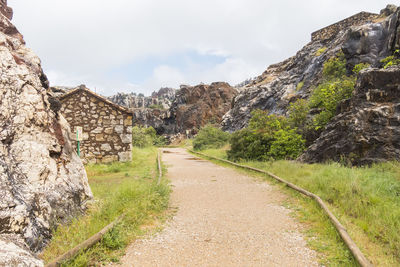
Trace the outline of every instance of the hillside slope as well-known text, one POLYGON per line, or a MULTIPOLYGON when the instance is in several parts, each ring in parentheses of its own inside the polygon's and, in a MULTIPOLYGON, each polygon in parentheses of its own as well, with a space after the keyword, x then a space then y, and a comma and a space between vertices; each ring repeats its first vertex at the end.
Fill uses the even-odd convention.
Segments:
POLYGON ((251 115, 251 111, 258 109, 267 110, 271 113, 285 115, 289 104, 300 98, 309 98, 311 90, 321 83, 323 66, 325 62, 340 51, 344 52, 349 64, 347 69, 351 70, 357 63, 366 62, 377 68, 380 64, 379 60, 391 54, 390 39, 395 26, 391 24, 390 19, 383 20, 383 16, 394 12, 393 7, 381 15, 362 12, 337 23, 322 29, 312 34, 312 41, 305 46, 294 56, 280 63, 269 66, 265 72, 241 89, 241 93, 235 98, 231 109, 223 118, 222 125, 224 130, 232 132, 246 127, 251 115))

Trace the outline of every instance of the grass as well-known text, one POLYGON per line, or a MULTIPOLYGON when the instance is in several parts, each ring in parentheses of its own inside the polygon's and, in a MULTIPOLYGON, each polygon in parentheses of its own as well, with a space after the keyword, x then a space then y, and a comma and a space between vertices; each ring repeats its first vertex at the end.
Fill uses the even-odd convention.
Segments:
MULTIPOLYGON (((333 212, 347 229, 350 235, 364 253, 377 266, 400 266, 400 163, 390 163, 378 164, 371 167, 355 168, 346 167, 336 163, 324 164, 306 164, 290 161, 276 161, 274 162, 243 162, 242 164, 269 171, 299 186, 320 196, 329 206, 333 212)), ((295 210, 298 218, 309 226, 306 232, 310 246, 314 249, 322 253, 321 263, 330 266, 352 266, 356 265, 353 258, 343 244, 340 238, 327 218, 313 201, 285 188, 293 198, 285 204, 295 210)), ((202 152, 212 156, 226 159, 226 150, 218 150, 214 149, 202 152)))
POLYGON ((113 221, 122 214, 126 214, 122 222, 105 235, 101 242, 69 261, 62 266, 90 266, 110 262, 118 261, 122 255, 125 247, 139 236, 145 233, 144 226, 153 225, 164 217, 168 204, 170 190, 165 178, 160 185, 156 185, 156 160, 157 150, 152 147, 143 149, 133 148, 133 161, 128 163, 116 163, 105 165, 90 165, 86 167, 90 186, 94 195, 95 200, 86 215, 75 218, 68 225, 60 226, 55 231, 51 242, 41 256, 46 263, 50 262, 70 249, 81 243, 113 221))

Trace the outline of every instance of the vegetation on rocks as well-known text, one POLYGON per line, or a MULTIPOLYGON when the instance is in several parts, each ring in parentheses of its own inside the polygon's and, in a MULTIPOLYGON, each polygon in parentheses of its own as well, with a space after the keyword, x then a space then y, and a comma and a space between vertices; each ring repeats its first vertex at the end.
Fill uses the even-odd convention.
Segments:
POLYGON ((383 63, 383 68, 386 69, 389 67, 397 65, 400 65, 400 50, 397 49, 394 53, 394 54, 385 58, 381 60, 381 63, 383 63))
POLYGON ((157 150, 151 146, 145 149, 133 148, 133 161, 128 163, 116 163, 105 165, 87 165, 87 171, 90 185, 94 195, 95 201, 87 214, 73 219, 69 225, 59 226, 55 232, 52 240, 42 255, 45 262, 50 262, 56 258, 87 239, 113 221, 122 214, 126 214, 121 223, 104 236, 101 242, 90 249, 80 254, 70 261, 63 264, 63 266, 92 266, 112 261, 117 261, 123 253, 123 249, 138 236, 144 234, 143 225, 153 225, 159 220, 163 218, 163 212, 167 209, 170 189, 165 179, 160 185, 156 185, 156 160, 157 150))

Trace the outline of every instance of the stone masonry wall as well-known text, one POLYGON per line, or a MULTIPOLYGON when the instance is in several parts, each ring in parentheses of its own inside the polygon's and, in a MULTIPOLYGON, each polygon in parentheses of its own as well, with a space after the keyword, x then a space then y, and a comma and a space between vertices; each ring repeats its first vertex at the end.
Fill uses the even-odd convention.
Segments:
MULTIPOLYGON (((83 140, 81 143, 81 157, 88 163, 108 163, 116 161, 130 161, 132 157, 132 115, 100 99, 85 89, 77 92, 61 99, 62 105, 61 111, 71 126, 72 133, 71 139, 76 140, 76 127, 80 125, 83 129, 83 140)), ((75 148, 77 146, 76 141, 74 141, 75 148)))
POLYGON ((333 38, 341 31, 352 26, 358 26, 364 24, 368 21, 371 21, 375 19, 380 15, 366 12, 361 12, 357 14, 343 20, 312 33, 312 41, 323 40, 329 40, 333 38))

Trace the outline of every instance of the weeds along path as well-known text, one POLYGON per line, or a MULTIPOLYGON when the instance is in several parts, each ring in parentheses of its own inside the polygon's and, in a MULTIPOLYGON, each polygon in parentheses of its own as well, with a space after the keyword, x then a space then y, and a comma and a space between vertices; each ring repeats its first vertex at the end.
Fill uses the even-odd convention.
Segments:
POLYGON ((171 205, 178 208, 177 212, 161 233, 137 241, 129 247, 122 261, 122 266, 133 266, 137 267, 146 266, 318 266, 316 253, 308 248, 300 232, 302 226, 289 215, 290 211, 280 205, 285 199, 285 195, 266 183, 256 181, 252 178, 234 171, 194 157, 184 150, 184 149, 164 149, 163 160, 168 168, 168 177, 171 181, 173 186, 173 192, 171 196, 171 205))

